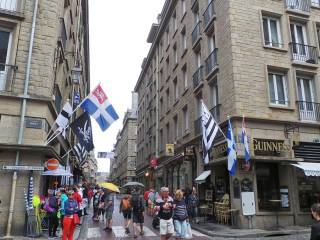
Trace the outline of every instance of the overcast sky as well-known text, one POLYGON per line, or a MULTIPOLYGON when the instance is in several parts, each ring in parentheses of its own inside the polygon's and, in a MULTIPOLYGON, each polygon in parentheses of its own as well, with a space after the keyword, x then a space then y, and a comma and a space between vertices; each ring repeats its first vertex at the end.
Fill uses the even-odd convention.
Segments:
MULTIPOLYGON (((157 16, 161 11, 165 0, 89 0, 90 55, 91 89, 95 87, 100 81, 112 105, 121 118, 111 125, 112 126, 103 133, 92 118, 93 129, 93 133, 95 148, 95 152, 102 151, 111 151, 116 138, 117 133, 122 127, 122 122, 125 111, 131 106, 131 95, 140 72, 143 58, 147 56, 150 44, 145 43, 152 23, 156 22, 157 16)), ((98 159, 98 163, 99 171, 109 171, 110 164, 108 159, 98 159)))

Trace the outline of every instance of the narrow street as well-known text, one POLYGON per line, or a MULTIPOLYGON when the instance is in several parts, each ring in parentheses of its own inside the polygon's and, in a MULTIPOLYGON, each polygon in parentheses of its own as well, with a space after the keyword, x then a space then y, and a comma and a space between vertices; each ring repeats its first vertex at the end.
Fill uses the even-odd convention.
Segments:
MULTIPOLYGON (((105 222, 101 220, 98 222, 93 222, 90 217, 88 220, 88 227, 87 236, 81 236, 82 239, 133 239, 133 227, 131 224, 130 231, 131 232, 129 235, 125 234, 125 231, 123 227, 123 216, 119 212, 119 205, 120 201, 117 199, 115 203, 115 208, 113 216, 113 228, 112 226, 113 231, 109 233, 104 231, 103 230, 105 222)), ((145 222, 144 227, 145 234, 142 238, 140 235, 137 239, 159 239, 159 230, 153 229, 152 224, 152 218, 145 213, 145 222)), ((193 239, 198 239, 200 240, 213 239, 197 231, 193 230, 193 239)), ((89 212, 91 213, 92 207, 89 212)))

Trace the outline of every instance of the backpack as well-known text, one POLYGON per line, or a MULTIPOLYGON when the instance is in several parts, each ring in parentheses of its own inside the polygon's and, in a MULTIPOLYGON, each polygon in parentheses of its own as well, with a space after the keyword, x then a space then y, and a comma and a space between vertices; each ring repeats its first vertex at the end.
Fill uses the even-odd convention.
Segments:
POLYGON ((131 204, 133 208, 134 211, 143 211, 144 207, 143 208, 142 198, 137 194, 133 194, 132 196, 131 203, 133 204, 131 204))
POLYGON ((130 210, 131 207, 130 202, 128 198, 123 198, 122 201, 122 209, 121 210, 123 211, 130 210))

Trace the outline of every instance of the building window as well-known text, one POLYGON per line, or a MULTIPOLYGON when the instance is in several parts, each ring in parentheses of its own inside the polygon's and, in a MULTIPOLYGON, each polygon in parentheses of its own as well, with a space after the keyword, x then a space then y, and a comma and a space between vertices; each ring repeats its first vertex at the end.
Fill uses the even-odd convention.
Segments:
POLYGON ((178 64, 178 53, 176 45, 174 45, 173 49, 174 61, 175 65, 178 64))
POLYGON ((216 107, 218 104, 218 87, 216 82, 210 85, 210 91, 211 99, 212 107, 216 107))
POLYGON ((187 89, 188 87, 188 79, 187 70, 187 66, 185 65, 182 69, 182 76, 184 84, 184 89, 187 89))
POLYGON ((187 133, 189 130, 189 117, 188 108, 186 105, 183 109, 183 123, 184 133, 187 133))
POLYGON ((167 46, 171 45, 170 44, 170 40, 169 27, 166 29, 167 46))
POLYGON ((160 116, 163 116, 164 112, 163 109, 164 111, 163 106, 163 100, 164 99, 160 98, 160 116))
POLYGON ((171 105, 170 92, 169 87, 166 91, 166 96, 167 110, 168 112, 170 109, 171 105))
POLYGON ((54 90, 54 94, 55 98, 54 102, 57 112, 59 113, 61 109, 62 98, 58 85, 55 85, 54 90))
POLYGON ((213 35, 209 36, 208 37, 208 48, 210 54, 215 48, 215 36, 213 35))
MULTIPOLYGON (((317 25, 316 29, 317 33, 318 43, 318 48, 320 48, 320 25, 317 25)), ((319 1, 320 1, 320 0, 319 0, 319 1)))
POLYGON ((258 204, 259 210, 268 211, 274 211, 274 210, 279 208, 279 203, 275 202, 274 204, 271 200, 276 200, 280 199, 279 192, 279 175, 278 166, 277 164, 267 163, 256 163, 256 176, 257 184, 258 200, 258 204))
POLYGON ((6 66, 9 62, 10 49, 11 41, 11 32, 9 31, 4 30, 0 29, 0 91, 5 90, 7 78, 8 70, 6 66))
POLYGON ((276 18, 267 16, 263 16, 263 23, 264 39, 264 43, 266 46, 277 47, 282 47, 282 43, 280 31, 280 22, 279 18, 276 18))
POLYGON ((293 58, 296 59, 301 59, 301 56, 305 56, 309 54, 308 49, 308 43, 307 39, 306 28, 305 24, 297 23, 291 23, 290 25, 290 29, 292 42, 292 46, 293 58))
POLYGON ((164 149, 164 145, 163 141, 164 143, 163 135, 163 131, 161 128, 159 132, 160 142, 160 146, 159 147, 161 151, 164 149))
POLYGON ((174 127, 173 125, 174 129, 174 140, 177 140, 179 137, 179 133, 178 122, 178 118, 176 115, 173 119, 174 127))
POLYGON ((299 101, 310 102, 314 102, 315 98, 314 96, 313 85, 313 80, 312 78, 304 77, 298 77, 297 80, 298 89, 298 93, 299 101))
POLYGON ((171 142, 170 133, 170 126, 168 122, 166 125, 166 143, 170 143, 171 142))
POLYGON ((197 68, 197 69, 201 67, 201 55, 200 51, 196 53, 195 57, 195 61, 197 68))
POLYGON ((196 99, 196 104, 197 114, 197 118, 201 117, 202 105, 202 95, 199 95, 196 99))
POLYGON ((186 12, 186 0, 181 0, 182 13, 182 17, 186 12))
POLYGON ((268 76, 269 84, 269 90, 270 102, 271 104, 282 105, 288 105, 287 80, 286 74, 280 73, 269 72, 268 76))
POLYGON ((185 50, 187 49, 187 42, 186 31, 185 26, 181 32, 181 43, 184 51, 185 50))
POLYGON ((177 101, 179 97, 179 91, 177 79, 176 77, 173 82, 174 90, 173 88, 174 92, 175 101, 177 101))
POLYGON ((177 25, 178 27, 177 21, 176 12, 174 12, 172 16, 173 26, 174 32, 178 31, 177 30, 177 25))

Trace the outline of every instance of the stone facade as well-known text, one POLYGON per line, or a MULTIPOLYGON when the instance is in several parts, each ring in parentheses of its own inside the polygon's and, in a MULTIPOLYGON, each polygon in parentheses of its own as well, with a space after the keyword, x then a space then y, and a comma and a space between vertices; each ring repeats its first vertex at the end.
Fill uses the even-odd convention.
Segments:
POLYGON ((152 25, 148 40, 152 44, 148 55, 142 64, 142 69, 135 88, 139 96, 138 106, 137 167, 137 178, 148 186, 157 188, 162 185, 168 185, 171 189, 186 188, 196 185, 202 202, 214 206, 213 201, 219 201, 226 192, 230 197, 230 207, 238 211, 236 218, 238 227, 246 228, 249 220, 243 215, 241 192, 253 191, 256 213, 252 219, 253 227, 266 228, 275 226, 276 222, 280 225, 305 224, 310 223, 309 213, 303 202, 313 203, 319 189, 319 178, 308 179, 299 168, 294 167, 289 163, 306 162, 316 162, 320 160, 319 131, 320 117, 319 66, 318 62, 319 50, 319 33, 320 11, 317 3, 306 0, 293 1, 279 0, 257 0, 253 1, 237 0, 194 1, 168 0, 164 6, 157 23, 152 25), (211 153, 209 165, 203 167, 200 120, 200 100, 204 101, 225 134, 228 115, 230 118, 237 143, 238 165, 236 176, 230 177, 227 170, 226 143, 221 133, 215 140, 211 153), (251 152, 251 167, 247 170, 244 162, 243 146, 240 141, 241 137, 242 115, 245 117, 251 152), (211 174, 204 184, 198 184, 193 180, 205 170, 211 170, 211 174), (166 144, 174 144, 175 152, 172 157, 165 152, 166 144), (205 190, 214 190, 214 200, 206 201, 205 190), (151 157, 157 157, 159 167, 155 169, 150 166, 151 157), (287 147, 276 150, 270 150, 278 143, 287 147))
MULTIPOLYGON (((21 151, 18 165, 42 166, 47 159, 55 156, 63 166, 70 162, 73 170, 77 168, 71 159, 61 158, 75 143, 75 137, 69 132, 67 140, 59 137, 47 146, 45 145, 46 137, 57 116, 68 98, 72 102, 72 91, 79 91, 82 99, 87 95, 90 88, 89 67, 88 2, 84 0, 65 0, 39 1, 38 8, 36 15, 34 41, 31 58, 31 62, 27 95, 23 96, 27 74, 27 66, 33 15, 36 1, 26 0, 12 0, 0 2, 0 30, 4 40, 8 36, 8 42, 1 53, 0 64, 0 117, 0 165, 15 165, 17 149, 21 151), (18 143, 18 138, 23 98, 26 98, 26 111, 22 139, 22 144, 18 143), (72 71, 76 66, 81 68, 79 84, 74 84, 72 71)), ((12 229, 10 234, 18 235, 24 233, 25 215, 23 189, 28 189, 29 172, 19 171, 18 174, 13 213, 12 229)), ((0 236, 5 235, 8 219, 12 178, 12 171, 1 171, 2 180, 0 184, 1 189, 0 198, 0 236)), ((43 177, 36 170, 33 174, 35 179, 35 185, 34 190, 35 194, 43 194, 52 182, 51 177, 43 177)))

